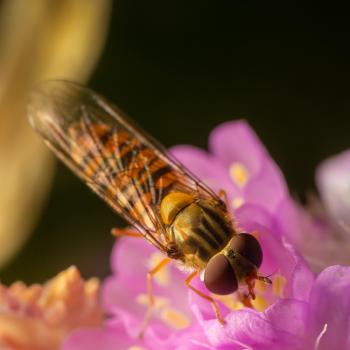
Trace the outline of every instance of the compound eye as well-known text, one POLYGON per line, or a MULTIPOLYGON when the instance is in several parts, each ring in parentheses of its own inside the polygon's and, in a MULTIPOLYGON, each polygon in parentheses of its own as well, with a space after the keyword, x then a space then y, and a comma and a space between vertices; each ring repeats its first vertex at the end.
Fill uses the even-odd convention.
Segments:
POLYGON ((207 288, 213 293, 221 295, 225 295, 230 294, 237 290, 238 286, 238 282, 234 271, 226 257, 222 254, 218 254, 210 259, 206 267, 204 275, 204 282, 207 288))
POLYGON ((246 233, 243 233, 236 235, 232 238, 230 243, 230 247, 234 252, 239 254, 245 258, 259 269, 263 259, 263 255, 262 250, 260 244, 256 238, 250 234, 246 233))

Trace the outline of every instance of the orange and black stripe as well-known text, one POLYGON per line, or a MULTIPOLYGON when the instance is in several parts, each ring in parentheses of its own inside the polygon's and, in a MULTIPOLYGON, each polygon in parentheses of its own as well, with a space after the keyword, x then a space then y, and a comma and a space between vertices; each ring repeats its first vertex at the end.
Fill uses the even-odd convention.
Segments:
POLYGON ((197 203, 202 210, 202 216, 200 226, 192 229, 190 233, 190 238, 197 247, 201 247, 198 251, 200 258, 204 261, 208 261, 211 257, 224 248, 232 237, 232 233, 233 234, 231 225, 226 221, 225 221, 224 217, 212 208, 199 201, 198 203, 197 203))
POLYGON ((140 216, 146 219, 148 215, 146 206, 158 205, 164 196, 172 189, 176 182, 177 176, 172 167, 158 156, 151 147, 142 143, 126 130, 119 126, 110 127, 102 122, 88 122, 82 123, 82 119, 70 127, 70 136, 72 148, 72 156, 79 165, 83 173, 93 181, 100 181, 99 188, 110 195, 117 196, 121 205, 128 214, 138 220, 140 216), (102 178, 106 181, 97 180, 102 178))

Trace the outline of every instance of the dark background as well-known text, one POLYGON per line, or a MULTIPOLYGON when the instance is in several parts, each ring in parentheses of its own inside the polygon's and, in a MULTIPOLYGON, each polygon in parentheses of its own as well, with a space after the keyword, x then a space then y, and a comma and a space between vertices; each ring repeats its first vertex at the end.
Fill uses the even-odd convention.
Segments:
MULTIPOLYGON (((208 133, 213 127, 225 121, 240 118, 247 119, 263 141, 285 174, 292 193, 303 200, 307 191, 314 189, 314 170, 321 160, 350 146, 349 51, 349 37, 345 24, 348 18, 337 15, 327 8, 299 8, 279 9, 253 5, 248 3, 235 5, 230 2, 190 1, 141 1, 119 0, 114 6, 107 46, 89 85, 113 101, 166 146, 185 143, 206 147, 208 133)), ((42 281, 72 264, 77 265, 85 276, 105 276, 109 270, 109 255, 114 241, 109 232, 111 227, 124 223, 63 166, 58 164, 54 184, 41 220, 27 245, 1 274, 2 281, 7 283, 19 279, 29 282, 42 281)))

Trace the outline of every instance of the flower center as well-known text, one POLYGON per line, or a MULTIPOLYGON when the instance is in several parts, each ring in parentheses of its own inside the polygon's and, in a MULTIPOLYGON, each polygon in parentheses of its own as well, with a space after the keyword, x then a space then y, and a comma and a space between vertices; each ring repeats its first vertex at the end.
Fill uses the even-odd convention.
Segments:
POLYGON ((235 294, 233 295, 220 295, 212 294, 213 297, 217 300, 218 300, 228 308, 233 311, 238 310, 244 307, 245 305, 237 298, 235 294))
MULTIPOLYGON (((153 307, 156 314, 169 326, 177 330, 182 329, 188 327, 191 323, 190 319, 185 314, 180 311, 175 309, 170 306, 170 300, 166 298, 162 297, 154 296, 154 303, 153 307)), ((139 294, 137 298, 138 303, 145 306, 149 306, 149 298, 147 294, 139 294)))
POLYGON ((325 323, 323 328, 319 334, 315 342, 314 350, 318 350, 320 345, 321 340, 326 332, 328 327, 328 325, 329 324, 325 323))
POLYGON ((265 310, 269 305, 269 303, 264 297, 260 295, 256 295, 255 299, 250 301, 253 307, 254 308, 258 311, 261 312, 265 310))
MULTIPOLYGON (((176 330, 188 327, 191 323, 191 320, 182 312, 170 306, 170 300, 164 297, 154 296, 154 304, 152 307, 155 312, 161 320, 169 326, 176 330)), ((154 281, 159 285, 163 287, 168 286, 169 288, 170 278, 170 272, 168 267, 163 267, 154 277, 154 281)), ((158 252, 154 252, 150 257, 147 262, 147 267, 150 269, 154 268, 164 257, 163 255, 158 252)), ((149 307, 149 298, 148 294, 141 293, 137 297, 137 302, 141 305, 149 307)))
POLYGON ((244 187, 249 178, 249 174, 248 170, 243 164, 239 163, 232 163, 229 168, 229 172, 230 176, 234 183, 240 187, 240 188, 244 187))
POLYGON ((161 319, 166 323, 173 328, 178 330, 181 329, 188 327, 190 324, 190 320, 182 313, 172 308, 168 307, 168 308, 163 309, 160 315, 161 315, 161 319))
POLYGON ((279 297, 283 297, 285 285, 286 285, 286 279, 283 275, 279 274, 276 274, 274 277, 272 285, 272 289, 274 294, 279 297))

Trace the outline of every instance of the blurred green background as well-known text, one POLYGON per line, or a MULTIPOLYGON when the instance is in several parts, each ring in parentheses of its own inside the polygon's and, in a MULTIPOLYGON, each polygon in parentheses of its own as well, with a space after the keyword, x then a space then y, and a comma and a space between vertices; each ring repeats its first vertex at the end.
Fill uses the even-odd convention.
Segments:
MULTIPOLYGON (((270 8, 265 3, 259 6, 246 2, 176 1, 141 1, 119 0, 114 3, 106 46, 88 85, 114 102, 166 146, 187 143, 206 148, 208 135, 212 128, 224 121, 241 118, 249 121, 284 172, 292 194, 305 201, 305 192, 315 189, 314 172, 317 164, 328 156, 350 147, 349 39, 345 23, 347 19, 332 13, 329 9, 299 8, 280 9, 270 8)), ((29 283, 46 279, 72 264, 76 264, 85 276, 106 276, 109 272, 109 259, 114 240, 110 234, 111 227, 124 225, 123 221, 116 215, 67 169, 62 164, 57 164, 53 185, 40 219, 26 245, 1 272, 1 281, 7 283, 20 279, 29 283)))

